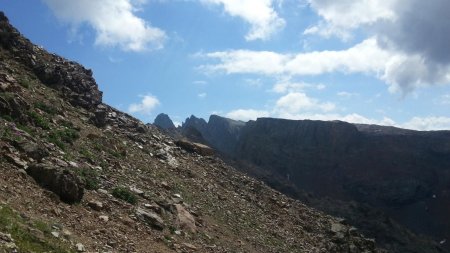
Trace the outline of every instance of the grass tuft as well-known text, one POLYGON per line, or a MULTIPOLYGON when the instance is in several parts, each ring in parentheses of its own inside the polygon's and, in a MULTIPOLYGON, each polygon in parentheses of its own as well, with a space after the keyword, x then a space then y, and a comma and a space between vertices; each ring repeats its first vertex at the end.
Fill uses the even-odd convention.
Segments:
POLYGON ((136 195, 129 190, 123 187, 117 187, 113 189, 112 194, 115 197, 119 199, 121 199, 129 203, 134 205, 137 203, 137 199, 136 195))

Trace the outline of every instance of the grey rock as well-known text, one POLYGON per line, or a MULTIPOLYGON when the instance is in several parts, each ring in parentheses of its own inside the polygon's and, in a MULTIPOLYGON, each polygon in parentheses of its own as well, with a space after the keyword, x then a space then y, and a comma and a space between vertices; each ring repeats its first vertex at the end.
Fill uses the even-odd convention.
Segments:
POLYGON ((70 169, 66 168, 62 168, 47 164, 41 163, 37 164, 33 164, 28 168, 27 173, 36 180, 36 182, 44 188, 49 190, 53 192, 59 196, 61 200, 65 202, 70 204, 80 202, 84 194, 84 185, 81 179, 76 176, 70 169))
POLYGON ((83 244, 79 243, 78 243, 75 245, 77 252, 85 252, 86 250, 85 251, 85 246, 83 244))
POLYGON ((176 145, 184 149, 189 152, 194 152, 204 156, 210 156, 214 155, 214 150, 206 145, 199 143, 192 142, 185 140, 178 140, 177 142, 176 140, 176 145))
POLYGON ((177 214, 177 221, 180 228, 186 231, 188 231, 192 233, 196 233, 197 232, 197 228, 195 222, 195 218, 180 204, 175 204, 175 206, 177 214))
POLYGON ((40 161, 44 158, 48 156, 49 156, 49 152, 44 146, 28 140, 24 140, 22 141, 17 141, 13 143, 15 147, 19 149, 21 151, 26 153, 28 157, 30 157, 38 161, 40 161))
POLYGON ((90 201, 89 203, 88 201, 88 206, 94 210, 97 211, 101 211, 103 209, 103 205, 102 202, 96 201, 90 201))
POLYGON ((138 218, 139 219, 154 228, 159 230, 163 230, 165 228, 165 224, 163 220, 160 216, 153 212, 149 211, 147 211, 141 208, 137 208, 135 213, 138 218))

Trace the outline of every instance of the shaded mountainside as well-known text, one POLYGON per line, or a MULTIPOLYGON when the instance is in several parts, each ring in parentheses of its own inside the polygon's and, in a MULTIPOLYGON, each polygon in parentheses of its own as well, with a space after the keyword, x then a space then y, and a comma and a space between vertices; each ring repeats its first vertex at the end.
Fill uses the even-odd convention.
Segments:
POLYGON ((171 129, 175 129, 175 125, 174 124, 167 114, 162 113, 158 115, 157 116, 154 121, 153 125, 154 125, 162 129, 167 130, 171 129))
POLYGON ((208 123, 203 119, 193 116, 187 118, 181 127, 181 131, 183 135, 194 139, 200 142, 205 142, 213 145, 218 150, 230 156, 234 156, 236 151, 237 145, 242 128, 245 126, 245 122, 233 120, 214 115, 210 116, 208 123))
POLYGON ((0 252, 238 252, 385 252, 376 248, 373 240, 367 239, 344 221, 315 210, 270 188, 263 183, 247 176, 213 156, 196 153, 190 147, 208 150, 203 146, 180 142, 180 146, 170 137, 151 125, 146 125, 134 118, 105 104, 90 71, 78 64, 52 54, 32 44, 10 25, 4 14, 0 12, 0 242, 0 252))
MULTIPOLYGON (((441 252, 434 243, 423 241, 400 225, 401 224, 414 232, 432 237, 438 242, 442 242, 442 247, 447 246, 445 239, 450 237, 450 131, 423 132, 396 128, 370 125, 356 125, 339 121, 286 120, 282 119, 260 118, 255 121, 251 121, 236 128, 235 124, 215 126, 218 120, 210 121, 198 130, 209 144, 233 159, 241 169, 264 180, 276 189, 302 200, 328 213, 346 218, 354 225, 360 227, 366 233, 376 238, 379 244, 395 252, 441 252), (234 140, 227 145, 233 149, 224 149, 222 144, 214 141, 228 135, 233 132, 233 138, 227 137, 227 141, 234 140), (225 129, 224 133, 216 132, 213 138, 209 129, 225 129)), ((194 127, 189 120, 182 127, 194 127)), ((234 122, 224 118, 219 122, 234 122)))

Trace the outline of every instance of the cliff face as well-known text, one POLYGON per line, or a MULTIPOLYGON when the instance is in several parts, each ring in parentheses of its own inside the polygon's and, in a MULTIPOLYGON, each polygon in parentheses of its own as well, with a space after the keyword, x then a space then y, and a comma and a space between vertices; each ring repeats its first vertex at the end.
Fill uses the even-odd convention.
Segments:
POLYGON ((308 190, 320 195, 344 198, 351 197, 361 201, 378 205, 399 206, 419 201, 433 195, 440 182, 450 182, 445 174, 450 168, 450 151, 448 147, 450 139, 450 132, 419 132, 411 131, 406 134, 395 134, 378 132, 360 131, 354 125, 343 122, 297 121, 270 119, 259 119, 254 122, 249 122, 242 132, 241 137, 237 145, 237 158, 249 160, 262 167, 288 179, 304 189, 308 190))
MULTIPOLYGON (((218 128, 214 135, 217 138, 228 138, 228 149, 223 150, 214 138, 207 138, 211 145, 238 161, 255 166, 251 172, 264 178, 271 184, 288 193, 294 194, 296 189, 314 194, 317 198, 329 198, 346 202, 351 201, 383 211, 387 216, 399 222, 417 233, 430 235, 439 240, 450 236, 450 156, 450 131, 422 132, 388 127, 368 125, 357 125, 336 121, 331 122, 302 120, 297 121, 279 119, 261 118, 240 126, 230 139, 228 130, 230 126, 218 128), (227 130, 220 133, 223 128, 227 130)), ((367 231, 381 240, 390 243, 387 234, 395 228, 387 226, 384 231, 374 232, 383 218, 374 212, 370 218, 350 208, 334 208, 335 204, 316 203, 317 207, 353 221, 355 225, 366 227, 367 231), (364 223, 372 223, 371 227, 364 223), (354 219, 355 215, 361 218, 354 219)), ((403 233, 396 230, 397 235, 403 233)))
POLYGON ((245 126, 244 122, 232 120, 215 115, 211 115, 209 119, 208 123, 204 120, 192 116, 185 121, 181 128, 182 132, 187 136, 192 135, 193 132, 196 132, 196 135, 199 136, 213 147, 228 155, 235 155, 236 150, 236 146, 238 142, 241 131, 241 129, 245 126))
POLYGON ((239 141, 237 145, 236 158, 251 161, 262 168, 287 180, 292 182, 305 190, 317 193, 328 193, 327 185, 333 180, 340 180, 339 161, 344 156, 353 156, 353 147, 359 146, 360 134, 353 125, 343 122, 296 121, 275 119, 267 119, 263 118, 249 123, 243 130, 239 141))

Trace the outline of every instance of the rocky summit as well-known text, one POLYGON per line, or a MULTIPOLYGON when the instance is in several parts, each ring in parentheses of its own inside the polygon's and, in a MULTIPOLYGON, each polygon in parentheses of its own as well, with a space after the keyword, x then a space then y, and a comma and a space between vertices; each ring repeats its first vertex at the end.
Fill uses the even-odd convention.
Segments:
POLYGON ((0 246, 0 252, 237 252, 386 252, 344 220, 328 215, 272 189, 262 182, 245 175, 215 156, 211 149, 200 143, 178 142, 154 126, 145 124, 134 118, 103 103, 102 97, 91 71, 76 63, 45 51, 22 36, 8 21, 4 14, 0 13, 0 246))
POLYGON ((167 114, 162 113, 158 115, 157 116, 154 121, 153 125, 154 125, 162 129, 166 130, 171 129, 175 129, 175 125, 174 124, 170 118, 167 114))

